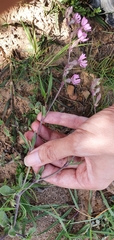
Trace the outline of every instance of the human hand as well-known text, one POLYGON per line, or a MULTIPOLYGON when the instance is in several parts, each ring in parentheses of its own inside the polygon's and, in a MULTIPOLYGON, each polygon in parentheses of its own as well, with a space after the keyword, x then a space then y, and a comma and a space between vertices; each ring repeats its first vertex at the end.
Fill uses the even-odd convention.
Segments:
MULTIPOLYGON (((43 178, 53 173, 63 166, 70 156, 75 156, 75 161, 80 161, 83 163, 73 166, 69 166, 69 168, 64 169, 60 172, 46 179, 46 181, 58 186, 67 188, 80 189, 88 189, 97 190, 106 188, 114 179, 114 149, 113 145, 114 139, 114 104, 113 106, 103 110, 95 115, 88 119, 81 117, 64 113, 58 113, 50 112, 44 120, 46 123, 62 125, 76 130, 72 133, 67 136, 61 134, 48 129, 44 126, 42 126, 39 140, 37 141, 37 145, 43 144, 37 148, 27 155, 25 161, 25 165, 33 167, 34 171, 39 169, 39 167, 46 164, 42 177, 43 178), (43 143, 42 138, 49 142, 43 143)), ((41 121, 41 114, 37 116, 38 121, 33 123, 32 126, 33 132, 38 130, 39 124, 40 119, 41 121)), ((33 133, 28 131, 25 136, 30 139, 33 133)))

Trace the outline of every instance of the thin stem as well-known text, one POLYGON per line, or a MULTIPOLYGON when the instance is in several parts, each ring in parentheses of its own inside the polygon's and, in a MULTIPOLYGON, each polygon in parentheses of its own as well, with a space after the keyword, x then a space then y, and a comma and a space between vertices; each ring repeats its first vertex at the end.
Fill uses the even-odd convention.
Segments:
MULTIPOLYGON (((22 195, 22 194, 32 187, 34 184, 44 180, 58 173, 63 169, 66 167, 67 163, 63 166, 63 167, 52 174, 49 174, 51 175, 45 177, 38 180, 37 180, 31 184, 30 185, 30 186, 25 189, 20 191, 21 192, 17 194, 16 197, 16 207, 14 219, 14 227, 16 224, 17 219, 19 208, 20 203, 20 199, 22 195)), ((64 82, 62 81, 59 89, 56 95, 49 108, 47 112, 45 117, 42 117, 41 121, 40 122, 39 128, 37 134, 38 137, 39 135, 41 130, 42 124, 43 122, 50 110, 57 98, 60 92, 64 85, 64 82)), ((30 167, 29 166, 23 183, 22 188, 23 188, 25 184, 28 177, 30 171, 30 167)))
POLYGON ((26 238, 26 235, 22 235, 22 234, 16 232, 16 235, 21 237, 26 238))
POLYGON ((15 210, 14 223, 14 227, 16 224, 17 219, 19 208, 21 195, 23 194, 18 193, 20 194, 16 195, 16 206, 15 210))
POLYGON ((94 112, 96 115, 96 110, 95 103, 95 99, 92 93, 93 104, 94 108, 94 112))
MULTIPOLYGON (((25 192, 29 189, 35 184, 45 180, 50 177, 55 175, 56 174, 60 172, 65 168, 66 168, 67 165, 68 167, 69 162, 70 161, 66 162, 64 166, 53 173, 43 178, 41 178, 37 180, 32 183, 26 188, 25 189, 20 191, 16 196, 16 206, 14 220, 14 227, 16 224, 17 219, 19 208, 21 195, 22 196, 24 193, 25 192)), ((24 182, 26 182, 25 180, 24 182)), ((26 175, 27 177, 27 174, 26 175)))
POLYGON ((48 112, 47 110, 46 117, 47 115, 51 109, 57 98, 65 83, 66 82, 62 81, 59 89, 57 93, 50 106, 49 107, 48 112))
POLYGON ((40 123, 37 134, 38 137, 40 134, 41 129, 43 122, 45 119, 47 115, 50 111, 57 98, 65 83, 66 82, 62 81, 59 89, 56 95, 55 96, 55 97, 52 102, 48 109, 47 113, 46 113, 45 117, 42 117, 40 123))
POLYGON ((33 186, 33 185, 42 181, 44 181, 48 178, 55 175, 56 174, 60 172, 64 169, 69 165, 69 161, 68 161, 64 164, 65 165, 53 173, 43 178, 41 178, 37 180, 36 180, 32 183, 25 189, 21 192, 21 195, 33 186))
MULTIPOLYGON (((27 187, 24 189, 23 189, 27 180, 29 174, 30 168, 30 167, 28 168, 27 173, 24 180, 21 191, 16 195, 16 207, 14 219, 14 226, 15 226, 17 219, 19 208, 20 203, 20 199, 22 195, 23 194, 35 184, 40 182, 41 181, 45 180, 50 177, 55 175, 56 174, 60 172, 70 164, 70 161, 67 161, 64 166, 53 173, 43 178, 41 178, 37 180, 36 180, 27 187)), ((67 72, 64 71, 66 70, 64 67, 63 79, 60 86, 58 91, 55 96, 51 104, 50 105, 48 110, 45 116, 44 117, 42 116, 38 130, 37 134, 37 138, 40 134, 41 128, 43 123, 45 119, 55 102, 57 98, 60 93, 60 92, 65 84, 66 77, 69 71, 67 72)), ((68 64, 69 64, 72 50, 76 45, 77 47, 78 42, 76 40, 75 44, 71 45, 71 43, 72 37, 71 36, 70 41, 69 45, 73 48, 70 49, 69 47, 68 58, 68 64)), ((55 57, 49 61, 51 62, 53 61, 55 57)), ((50 64, 49 62, 48 64, 50 64)), ((71 70, 70 68, 69 70, 71 70)))
POLYGON ((30 170, 31 167, 28 167, 27 172, 25 178, 23 182, 22 188, 23 188, 27 180, 30 170))
MULTIPOLYGON (((20 202, 20 200, 22 193, 22 189, 21 191, 21 192, 16 195, 16 206, 14 220, 14 227, 16 224, 16 222, 18 214, 20 202)), ((28 167, 27 172, 25 178, 23 182, 22 188, 23 189, 28 177, 30 171, 30 167, 28 167)))

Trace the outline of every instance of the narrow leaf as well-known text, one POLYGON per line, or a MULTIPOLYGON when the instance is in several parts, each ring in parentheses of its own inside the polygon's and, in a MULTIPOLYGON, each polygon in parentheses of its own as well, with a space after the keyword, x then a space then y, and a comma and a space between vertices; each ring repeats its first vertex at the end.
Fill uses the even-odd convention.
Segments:
POLYGON ((0 125, 3 125, 4 124, 3 120, 0 119, 0 125))
POLYGON ((24 136, 20 131, 18 131, 22 139, 28 148, 29 150, 29 144, 27 140, 24 136))
POLYGON ((35 143, 36 145, 37 133, 35 131, 34 134, 32 138, 31 143, 32 149, 34 149, 35 143))
POLYGON ((40 86, 40 88, 42 96, 45 98, 46 98, 46 93, 40 76, 39 74, 40 86))
POLYGON ((52 72, 50 75, 49 81, 47 95, 47 99, 49 97, 51 93, 53 80, 52 76, 52 72))

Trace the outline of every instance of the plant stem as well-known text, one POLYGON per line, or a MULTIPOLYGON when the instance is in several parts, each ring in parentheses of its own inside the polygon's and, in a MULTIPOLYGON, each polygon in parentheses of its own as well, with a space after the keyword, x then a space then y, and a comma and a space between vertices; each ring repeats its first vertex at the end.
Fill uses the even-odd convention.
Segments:
POLYGON ((25 178, 23 182, 22 188, 23 188, 26 182, 30 171, 30 167, 28 167, 27 172, 25 178))
POLYGON ((17 225, 16 224, 18 214, 20 202, 20 199, 21 197, 24 193, 25 192, 29 189, 35 184, 47 179, 48 178, 55 175, 56 174, 60 172, 65 168, 66 168, 67 165, 68 167, 69 161, 67 161, 62 168, 59 169, 53 173, 43 178, 41 178, 37 180, 36 180, 32 183, 25 189, 20 191, 16 196, 16 206, 15 211, 14 222, 13 226, 17 225))
POLYGON ((58 96, 60 92, 65 84, 65 83, 66 82, 62 81, 58 91, 53 100, 51 104, 48 109, 47 113, 46 113, 45 117, 42 117, 40 123, 37 134, 38 137, 40 134, 41 129, 43 122, 45 119, 47 115, 50 111, 58 96))
MULTIPOLYGON (((39 183, 39 182, 44 180, 58 173, 62 170, 67 166, 68 162, 63 166, 63 167, 52 174, 49 175, 45 177, 38 180, 37 180, 31 184, 30 185, 30 186, 25 189, 20 191, 21 192, 17 194, 16 197, 16 207, 14 219, 14 227, 16 224, 16 222, 18 214, 20 202, 20 197, 21 199, 22 194, 32 187, 34 184, 39 183)), ((39 135, 41 130, 42 124, 43 122, 50 110, 57 98, 59 94, 65 83, 66 82, 62 81, 59 89, 56 95, 49 108, 47 112, 45 117, 42 117, 41 121, 40 122, 39 128, 37 134, 38 137, 39 135)), ((23 188, 25 184, 28 177, 28 175, 30 171, 30 167, 29 167, 26 174, 22 187, 23 188)))
POLYGON ((92 93, 93 104, 94 110, 95 115, 96 113, 95 100, 93 95, 92 93))
POLYGON ((21 191, 20 193, 16 195, 16 205, 15 212, 14 221, 14 225, 13 226, 15 227, 17 219, 19 209, 21 194, 22 196, 21 191))
POLYGON ((48 178, 55 175, 56 174, 60 172, 64 169, 69 165, 69 161, 68 161, 64 164, 65 165, 53 173, 43 178, 41 178, 37 180, 36 180, 32 183, 25 189, 21 192, 21 195, 33 186, 33 185, 42 181, 44 181, 48 178))
POLYGON ((60 92, 65 84, 65 83, 66 82, 62 81, 59 89, 57 93, 50 106, 49 107, 48 112, 47 110, 46 117, 47 115, 51 109, 57 98, 60 92))

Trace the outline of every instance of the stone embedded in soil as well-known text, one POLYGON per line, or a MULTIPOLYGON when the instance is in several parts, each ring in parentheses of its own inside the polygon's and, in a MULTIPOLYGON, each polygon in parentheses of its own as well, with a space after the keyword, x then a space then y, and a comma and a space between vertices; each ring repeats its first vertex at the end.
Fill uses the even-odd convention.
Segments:
POLYGON ((85 99, 87 100, 90 95, 90 92, 87 90, 83 91, 82 92, 82 93, 85 99))
POLYGON ((77 99, 77 95, 78 94, 74 93, 75 87, 72 85, 68 85, 67 88, 67 93, 70 99, 72 100, 76 100, 77 99))

